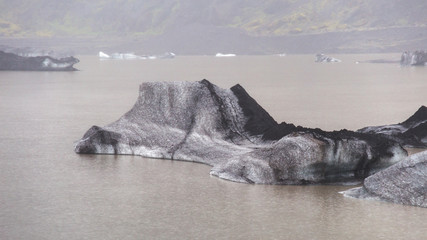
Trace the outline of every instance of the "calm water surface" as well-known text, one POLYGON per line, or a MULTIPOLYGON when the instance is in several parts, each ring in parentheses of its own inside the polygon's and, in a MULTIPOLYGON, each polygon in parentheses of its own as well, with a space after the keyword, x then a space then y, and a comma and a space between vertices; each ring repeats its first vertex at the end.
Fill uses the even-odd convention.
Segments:
POLYGON ((179 57, 169 60, 99 61, 97 57, 79 56, 81 62, 75 66, 82 71, 74 72, 0 72, 0 239, 424 239, 427 235, 427 209, 380 202, 344 198, 338 192, 349 188, 345 186, 275 186, 238 184, 209 176, 210 166, 186 162, 149 159, 136 156, 78 155, 73 152, 73 144, 93 125, 106 125, 116 120, 132 107, 138 95, 138 84, 147 81, 197 81, 205 78, 225 89, 239 83, 279 122, 284 121, 310 127, 319 127, 326 130, 348 129, 355 130, 365 126, 402 122, 421 106, 427 104, 427 67, 402 68, 397 64, 355 64, 356 61, 382 58, 399 59, 399 54, 385 55, 336 55, 344 62, 336 64, 316 64, 312 55, 279 57, 273 56, 245 56, 232 58, 196 57, 179 57))

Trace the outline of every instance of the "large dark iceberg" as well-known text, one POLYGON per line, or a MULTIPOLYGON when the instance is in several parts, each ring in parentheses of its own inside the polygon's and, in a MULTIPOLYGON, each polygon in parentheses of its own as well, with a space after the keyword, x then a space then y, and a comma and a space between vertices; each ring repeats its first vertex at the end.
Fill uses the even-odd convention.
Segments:
POLYGON ((80 61, 76 58, 72 57, 66 57, 57 59, 49 56, 21 56, 17 54, 0 51, 0 70, 19 71, 75 71, 74 65, 80 61))
POLYGON ((343 192, 344 196, 359 198, 380 200, 397 203, 422 207, 427 207, 427 151, 415 154, 400 162, 365 179, 362 187, 351 189, 343 192))
POLYGON ((412 147, 423 148, 427 147, 427 107, 421 106, 415 113, 405 121, 401 123, 389 125, 379 126, 375 126, 367 127, 357 130, 361 133, 376 134, 380 134, 388 138, 398 142, 402 145, 406 147, 412 147))
POLYGON ((198 82, 165 82, 143 83, 140 87, 139 97, 133 108, 118 120, 104 127, 92 126, 75 145, 75 152, 89 154, 130 154, 148 157, 200 162, 212 166, 211 174, 232 181, 247 183, 276 184, 306 184, 359 182, 370 175, 393 164, 398 162, 407 156, 407 152, 395 140, 376 134, 367 134, 344 130, 329 132, 301 127, 286 123, 278 124, 239 84, 229 89, 222 89, 205 80, 198 82))

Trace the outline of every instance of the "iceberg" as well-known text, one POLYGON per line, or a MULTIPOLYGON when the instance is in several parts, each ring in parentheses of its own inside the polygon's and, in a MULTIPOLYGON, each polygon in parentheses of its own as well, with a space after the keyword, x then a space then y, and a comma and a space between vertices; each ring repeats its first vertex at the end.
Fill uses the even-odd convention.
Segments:
POLYGON ((234 57, 237 55, 235 54, 228 54, 218 53, 214 56, 217 57, 234 57))
POLYGON ((7 53, 0 50, 0 70, 19 71, 75 71, 74 65, 80 61, 76 58, 72 57, 66 57, 57 59, 49 56, 40 56, 30 57, 22 56, 12 53, 7 53))
POLYGON ((175 58, 176 55, 175 54, 171 52, 167 52, 163 54, 157 55, 144 55, 140 56, 133 53, 113 53, 110 55, 107 54, 101 51, 100 51, 98 55, 100 59, 109 59, 124 60, 143 59, 143 60, 147 59, 151 60, 156 59, 170 59, 175 58))
POLYGON ((407 152, 395 141, 380 135, 359 133, 345 130, 329 132, 297 126, 284 122, 279 124, 238 84, 229 89, 223 89, 205 80, 197 82, 150 82, 141 84, 138 98, 133 108, 116 121, 104 127, 92 126, 75 145, 75 152, 81 154, 126 154, 157 158, 198 162, 212 166, 210 174, 223 179, 244 183, 271 184, 283 184, 356 183, 373 174, 400 161, 407 156, 407 152))
POLYGON ((323 54, 316 54, 316 57, 315 62, 341 62, 341 60, 331 57, 327 56, 323 54))
POLYGON ((100 59, 101 58, 107 58, 105 59, 111 58, 111 56, 101 51, 100 51, 98 55, 100 59))
POLYGON ((401 58, 401 62, 400 60, 401 65, 406 66, 422 66, 427 65, 427 53, 426 51, 418 50, 417 51, 411 52, 406 51, 402 53, 401 58))

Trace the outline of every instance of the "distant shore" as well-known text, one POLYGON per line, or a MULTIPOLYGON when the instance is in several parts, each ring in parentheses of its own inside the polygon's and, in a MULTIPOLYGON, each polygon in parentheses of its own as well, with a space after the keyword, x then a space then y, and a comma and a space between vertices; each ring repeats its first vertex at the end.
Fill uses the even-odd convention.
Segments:
POLYGON ((87 36, 61 37, 57 36, 51 37, 0 37, 0 45, 7 45, 15 47, 32 47, 60 51, 72 51, 76 54, 96 54, 100 51, 121 52, 142 52, 146 54, 155 54, 165 52, 173 52, 179 55, 213 55, 219 52, 230 52, 239 55, 259 55, 284 53, 288 54, 345 53, 387 53, 409 51, 427 48, 427 27, 402 27, 400 28, 391 28, 362 31, 332 32, 316 34, 292 34, 284 36, 270 37, 257 37, 221 29, 211 32, 202 33, 196 36, 192 33, 182 32, 173 32, 157 36, 148 37, 134 36, 130 34, 123 36, 87 36))

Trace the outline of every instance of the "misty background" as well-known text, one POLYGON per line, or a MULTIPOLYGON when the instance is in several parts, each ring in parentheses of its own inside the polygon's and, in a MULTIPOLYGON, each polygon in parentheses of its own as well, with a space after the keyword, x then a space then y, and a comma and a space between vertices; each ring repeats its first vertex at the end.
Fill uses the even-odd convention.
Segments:
POLYGON ((221 53, 252 54, 303 53, 368 53, 401 52, 407 50, 425 49, 427 45, 427 0, 263 0, 120 0, 98 0, 94 1, 72 0, 0 0, 0 45, 41 48, 57 51, 72 51, 76 54, 93 54, 99 51, 116 52, 133 52, 141 54, 153 54, 165 52, 172 52, 182 55, 197 55, 221 53))

